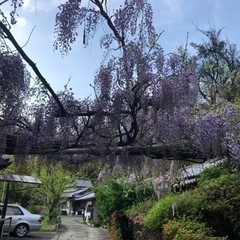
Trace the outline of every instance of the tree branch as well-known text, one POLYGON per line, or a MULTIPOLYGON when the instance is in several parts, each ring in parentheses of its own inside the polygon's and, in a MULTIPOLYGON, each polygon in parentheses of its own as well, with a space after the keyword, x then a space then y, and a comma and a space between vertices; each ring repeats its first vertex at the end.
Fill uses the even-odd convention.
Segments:
POLYGON ((14 46, 24 60, 28 63, 39 79, 46 88, 51 94, 54 99, 58 105, 61 112, 62 116, 66 116, 66 112, 60 100, 49 84, 46 80, 42 75, 38 69, 36 65, 27 55, 17 42, 9 30, 4 24, 1 20, 0 23, 0 27, 14 46))
POLYGON ((125 44, 124 39, 119 33, 116 29, 113 23, 108 15, 104 10, 102 4, 99 0, 92 0, 93 3, 99 8, 101 15, 105 18, 110 29, 113 31, 114 35, 121 44, 123 48, 125 44))
POLYGON ((105 156, 114 153, 115 155, 119 155, 123 153, 127 153, 130 155, 135 156, 144 155, 153 159, 176 160, 184 161, 188 162, 203 163, 208 159, 199 152, 194 149, 189 149, 191 148, 178 145, 169 147, 164 145, 146 145, 144 146, 137 146, 115 147, 109 147, 104 150, 100 150, 94 147, 92 148, 71 148, 60 151, 51 152, 51 154, 88 154, 98 156, 105 156))
POLYGON ((9 0, 2 0, 4 1, 0 2, 0 5, 2 5, 8 1, 9 0))
MULTIPOLYGON (((30 149, 28 155, 55 155, 62 154, 66 155, 79 154, 88 154, 94 156, 104 156, 112 154, 118 155, 127 153, 132 156, 137 156, 144 155, 148 157, 153 159, 172 160, 178 160, 188 162, 202 163, 208 160, 203 154, 196 149, 192 148, 187 144, 177 144, 169 146, 165 145, 157 144, 153 145, 135 146, 117 146, 107 147, 104 149, 100 149, 93 144, 91 145, 83 145, 75 147, 69 148, 61 149, 61 143, 57 142, 52 147, 52 149, 41 150, 37 149, 30 149)), ((17 140, 17 136, 6 135, 6 143, 5 154, 10 155, 19 155, 22 153, 14 153, 15 149, 17 140)), ((227 156, 224 152, 222 156, 227 156)), ((27 154, 23 152, 22 154, 27 154)), ((214 156, 209 157, 213 158, 214 156)))

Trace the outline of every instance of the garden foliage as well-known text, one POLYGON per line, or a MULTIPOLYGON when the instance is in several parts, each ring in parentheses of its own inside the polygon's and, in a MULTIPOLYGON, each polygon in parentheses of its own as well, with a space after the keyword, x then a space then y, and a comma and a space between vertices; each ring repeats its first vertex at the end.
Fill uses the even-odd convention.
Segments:
POLYGON ((209 237, 216 236, 223 237, 228 236, 229 239, 240 239, 240 233, 239 229, 240 223, 240 215, 238 210, 240 206, 239 183, 239 176, 236 174, 230 173, 229 170, 220 165, 204 170, 199 179, 201 184, 195 189, 174 195, 172 194, 165 197, 156 203, 145 218, 144 223, 145 227, 153 229, 163 228, 163 232, 168 232, 170 228, 171 234, 176 234, 175 238, 171 239, 188 239, 183 237, 189 235, 190 239, 201 239, 201 234, 204 234, 209 237), (172 209, 172 203, 177 203, 178 212, 178 216, 173 216, 172 209), (195 237, 193 227, 199 227, 200 231, 195 237), (204 233, 204 226, 210 231, 204 233), (218 174, 220 169, 223 174, 218 174), (174 225, 178 231, 174 230, 174 225), (182 226, 180 231, 178 226, 182 226))
POLYGON ((117 180, 113 178, 110 178, 94 187, 94 191, 98 205, 99 213, 104 222, 109 222, 113 213, 115 212, 121 212, 125 211, 131 207, 132 205, 137 204, 145 199, 153 198, 154 193, 153 189, 144 188, 144 184, 138 183, 138 189, 136 189, 136 185, 133 185, 129 183, 126 183, 122 180, 117 180))

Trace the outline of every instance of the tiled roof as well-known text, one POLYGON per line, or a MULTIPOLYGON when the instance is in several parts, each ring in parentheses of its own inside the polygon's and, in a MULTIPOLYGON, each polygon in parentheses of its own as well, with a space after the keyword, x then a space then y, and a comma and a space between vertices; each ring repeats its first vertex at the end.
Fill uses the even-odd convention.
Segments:
POLYGON ((95 198, 95 194, 92 192, 91 192, 87 193, 87 194, 77 198, 74 199, 76 200, 89 200, 95 198))
POLYGON ((92 186, 92 182, 88 180, 78 179, 70 185, 68 187, 61 196, 61 198, 74 198, 75 195, 79 195, 80 196, 85 194, 85 192, 89 192, 92 186))
POLYGON ((207 168, 218 164, 222 162, 224 160, 218 160, 216 161, 209 161, 202 164, 194 164, 190 166, 185 168, 182 172, 184 178, 195 177, 199 175, 203 170, 207 168))
POLYGON ((70 191, 66 191, 62 194, 61 198, 62 197, 70 198, 77 194, 79 194, 83 193, 89 189, 90 188, 85 188, 87 187, 80 189, 78 190, 70 191))

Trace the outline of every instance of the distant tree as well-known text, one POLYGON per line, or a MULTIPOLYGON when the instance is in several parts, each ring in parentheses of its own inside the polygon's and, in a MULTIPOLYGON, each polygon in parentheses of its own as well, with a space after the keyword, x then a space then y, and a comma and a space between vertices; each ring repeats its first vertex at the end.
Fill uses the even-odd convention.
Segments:
POLYGON ((198 30, 202 33, 207 37, 207 41, 198 44, 194 43, 190 44, 197 50, 197 60, 199 84, 199 91, 202 98, 209 104, 216 104, 218 98, 222 98, 227 100, 233 103, 240 95, 239 87, 240 85, 240 57, 239 52, 236 45, 229 42, 229 40, 223 40, 221 37, 222 29, 218 30, 211 28, 206 31, 202 30, 198 30))
POLYGON ((67 186, 75 180, 73 175, 65 168, 63 167, 61 163, 52 163, 48 161, 44 163, 41 161, 35 159, 31 161, 32 175, 37 177, 42 181, 42 186, 37 189, 35 189, 35 193, 32 197, 31 202, 36 202, 43 205, 47 210, 48 216, 48 221, 55 221, 58 215, 59 211, 59 202, 60 198, 67 186))

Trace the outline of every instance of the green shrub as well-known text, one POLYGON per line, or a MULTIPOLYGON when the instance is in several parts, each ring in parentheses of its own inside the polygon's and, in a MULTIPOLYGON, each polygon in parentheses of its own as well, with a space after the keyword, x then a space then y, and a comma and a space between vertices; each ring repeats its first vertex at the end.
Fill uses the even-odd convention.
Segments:
POLYGON ((111 218, 111 214, 112 215, 114 211, 119 211, 123 209, 125 205, 124 201, 123 200, 123 186, 118 182, 114 179, 110 179, 94 187, 94 190, 95 194, 100 216, 102 217, 106 224, 111 218))
POLYGON ((131 230, 132 235, 132 239, 147 239, 151 237, 149 235, 152 233, 147 231, 149 230, 145 228, 143 218, 147 215, 149 211, 156 203, 155 201, 149 200, 144 202, 143 202, 136 204, 135 204, 129 209, 125 212, 128 218, 129 226, 129 227, 131 230))
POLYGON ((66 210, 62 210, 61 213, 61 215, 66 216, 68 215, 66 210))
POLYGON ((238 221, 234 224, 233 232, 236 236, 240 237, 240 220, 238 221))
POLYGON ((101 221, 99 220, 90 220, 89 223, 93 225, 95 227, 100 227, 101 225, 101 221))
POLYGON ((152 229, 156 229, 169 220, 173 219, 173 217, 180 217, 187 216, 190 218, 195 219, 202 216, 201 215, 202 203, 204 202, 205 198, 205 194, 200 191, 195 190, 191 190, 180 194, 173 195, 169 195, 162 199, 155 205, 150 209, 148 214, 145 218, 144 223, 146 227, 152 229), (176 209, 175 216, 173 216, 173 212, 172 205, 174 204, 176 205, 176 209))
POLYGON ((132 207, 132 205, 137 204, 145 199, 152 199, 154 192, 152 188, 149 183, 141 182, 134 184, 130 184, 123 182, 125 181, 117 180, 112 178, 107 180, 104 182, 99 184, 93 189, 95 193, 96 199, 98 205, 99 213, 103 220, 107 224, 110 220, 111 216, 113 212, 124 211, 132 207))
POLYGON ((228 239, 226 238, 213 238, 213 232, 203 223, 191 220, 181 219, 183 220, 174 220, 170 221, 163 225, 163 235, 165 240, 210 240, 216 239, 214 240, 221 239, 228 239))
POLYGON ((134 216, 139 214, 143 214, 142 215, 146 216, 149 211, 156 203, 155 201, 149 200, 147 201, 142 202, 132 205, 131 208, 127 209, 126 212, 129 216, 134 216))
POLYGON ((187 191, 182 193, 177 200, 178 206, 178 217, 188 216, 189 218, 196 219, 197 217, 201 217, 201 212, 203 205, 203 204, 205 201, 206 195, 205 197, 205 192, 199 191, 198 189, 194 189, 194 190, 187 191))
POLYGON ((207 168, 203 170, 203 171, 197 179, 197 183, 200 185, 207 185, 211 180, 219 178, 221 176, 229 173, 229 169, 227 165, 224 163, 220 163, 222 164, 215 165, 207 168))
POLYGON ((223 237, 227 236, 231 239, 238 240, 240 239, 240 193, 239 175, 230 173, 226 167, 221 176, 215 167, 215 170, 210 173, 208 170, 201 185, 194 189, 175 195, 169 195, 162 199, 152 207, 144 218, 144 227, 150 230, 154 230, 161 229, 166 222, 173 220, 172 203, 177 204, 177 216, 178 220, 174 225, 172 221, 171 232, 177 235, 174 238, 169 237, 169 239, 182 239, 180 240, 189 239, 226 239, 223 237), (187 226, 178 231, 179 225, 183 224, 180 219, 188 219, 188 221, 196 221, 200 223, 204 222, 208 228, 213 229, 216 236, 224 238, 214 238, 206 233, 202 233, 202 227, 200 232, 196 235, 195 229, 189 228, 189 222, 187 226), (204 238, 206 234, 210 238, 204 238))
POLYGON ((201 188, 201 190, 205 192, 206 195, 205 204, 202 205, 203 209, 203 214, 205 219, 209 225, 213 228, 221 235, 233 235, 233 239, 240 239, 240 231, 239 225, 240 213, 239 208, 240 210, 240 193, 239 195, 240 190, 239 177, 234 174, 225 174, 214 180, 201 188))
POLYGON ((159 200, 152 208, 147 215, 144 220, 144 225, 148 228, 153 230, 158 228, 162 226, 164 223, 173 218, 172 207, 173 203, 176 202, 179 197, 179 195, 169 195, 164 198, 159 200))
POLYGON ((29 211, 33 214, 41 214, 42 209, 44 209, 44 207, 40 205, 31 205, 27 207, 28 211, 29 211))

